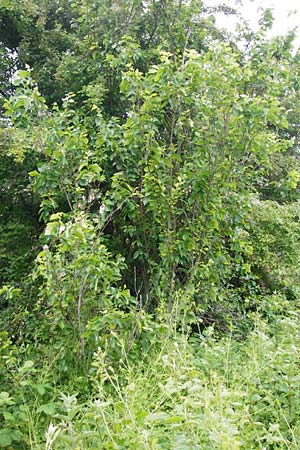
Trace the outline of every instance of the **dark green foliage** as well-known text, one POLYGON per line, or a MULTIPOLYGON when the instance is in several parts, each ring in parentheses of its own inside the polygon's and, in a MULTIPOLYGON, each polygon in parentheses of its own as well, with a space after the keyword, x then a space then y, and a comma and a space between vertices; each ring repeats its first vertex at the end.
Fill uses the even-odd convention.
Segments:
POLYGON ((0 256, 0 284, 13 283, 18 283, 32 268, 32 263, 37 253, 38 245, 38 238, 42 229, 37 217, 39 201, 32 192, 29 180, 28 171, 31 168, 30 161, 24 161, 20 163, 14 160, 13 156, 1 157, 1 163, 0 176, 2 185, 0 191, 0 227, 1 231, 0 256))

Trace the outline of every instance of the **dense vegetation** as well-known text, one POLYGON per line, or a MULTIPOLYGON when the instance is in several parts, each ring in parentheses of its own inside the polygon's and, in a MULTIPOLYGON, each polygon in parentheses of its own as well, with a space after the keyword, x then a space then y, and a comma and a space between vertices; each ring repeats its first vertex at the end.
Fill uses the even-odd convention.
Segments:
POLYGON ((215 27, 214 13, 238 14, 224 5, 212 9, 198 1, 82 0, 4 0, 0 6, 0 159, 0 424, 0 449, 223 449, 298 449, 300 445, 300 413, 299 402, 300 274, 299 53, 293 49, 294 34, 267 39, 273 16, 268 9, 262 15, 258 32, 252 32, 242 18, 239 31, 234 35, 215 27))

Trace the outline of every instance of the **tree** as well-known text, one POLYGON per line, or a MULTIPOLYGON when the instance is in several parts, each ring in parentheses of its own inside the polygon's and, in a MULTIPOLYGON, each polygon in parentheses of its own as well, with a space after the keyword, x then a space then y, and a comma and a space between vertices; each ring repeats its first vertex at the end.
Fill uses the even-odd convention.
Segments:
MULTIPOLYGON (((59 31, 70 48, 63 54, 64 47, 54 47, 61 56, 55 66, 57 80, 76 90, 52 106, 48 93, 49 85, 39 74, 39 63, 33 64, 32 74, 38 75, 45 97, 40 94, 29 73, 22 71, 16 82, 15 95, 4 104, 10 125, 4 134, 9 136, 9 151, 22 166, 28 159, 32 168, 28 182, 35 186, 31 201, 40 196, 40 219, 46 223, 48 252, 44 253, 49 265, 57 268, 56 278, 44 269, 40 286, 43 307, 59 309, 59 302, 50 299, 63 269, 60 259, 67 265, 59 293, 68 291, 79 255, 66 248, 65 230, 77 229, 82 222, 106 255, 108 271, 114 271, 114 260, 121 261, 114 283, 114 299, 125 290, 129 295, 119 309, 126 313, 129 304, 149 312, 157 312, 159 307, 166 311, 192 315, 195 321, 239 318, 245 312, 246 298, 258 295, 260 271, 253 255, 253 245, 248 223, 252 194, 263 190, 262 183, 268 176, 273 161, 290 146, 287 130, 286 106, 294 92, 294 79, 290 76, 291 46, 286 46, 278 58, 278 49, 285 41, 265 41, 265 23, 243 52, 236 45, 223 43, 221 38, 211 31, 198 10, 182 3, 150 4, 146 7, 139 3, 84 3, 53 12, 51 3, 44 3, 42 11, 48 19, 43 21, 45 36, 59 31), (82 71, 80 77, 67 69, 74 65, 82 71), (200 40, 197 32, 203 25, 207 27, 200 40), (159 22, 156 13, 159 6, 163 19, 159 22), (158 33, 162 34, 161 47, 157 48, 158 33), (83 59, 88 48, 92 58, 83 59), (127 24, 121 31, 120 23, 127 24)), ((66 307, 74 308, 72 313, 57 311, 57 316, 76 324, 79 341, 101 309, 92 306, 91 285, 83 289, 90 301, 78 293, 90 278, 80 269, 83 277, 66 307), (75 312, 78 303, 91 306, 88 314, 75 312)), ((95 284, 97 258, 81 231, 90 272, 95 284)), ((44 256, 39 256, 38 265, 45 266, 44 256)), ((55 88, 51 95, 59 95, 60 89, 55 88)), ((33 36, 41 22, 35 22, 33 36)))

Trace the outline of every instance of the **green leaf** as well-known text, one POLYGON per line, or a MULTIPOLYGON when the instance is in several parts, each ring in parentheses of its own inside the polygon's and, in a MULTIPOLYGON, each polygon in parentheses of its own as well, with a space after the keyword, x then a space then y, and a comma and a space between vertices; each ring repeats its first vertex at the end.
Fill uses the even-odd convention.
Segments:
POLYGON ((12 441, 11 435, 9 431, 4 430, 0 430, 0 448, 5 448, 11 445, 12 441))
POLYGON ((15 403, 10 396, 8 392, 3 391, 3 392, 0 393, 0 405, 13 405, 15 403))
POLYGON ((48 404, 41 405, 37 410, 38 413, 42 413, 42 412, 49 416, 53 416, 56 412, 56 405, 52 403, 48 403, 48 404))

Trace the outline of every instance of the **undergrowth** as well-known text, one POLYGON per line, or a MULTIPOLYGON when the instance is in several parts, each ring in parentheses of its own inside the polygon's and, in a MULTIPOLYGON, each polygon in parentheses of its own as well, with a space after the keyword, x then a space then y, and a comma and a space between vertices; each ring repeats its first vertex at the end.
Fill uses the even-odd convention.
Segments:
POLYGON ((2 413, 5 425, 0 434, 1 448, 18 449, 77 450, 98 449, 109 450, 170 449, 174 450, 213 449, 227 450, 244 449, 300 449, 300 419, 299 402, 300 382, 299 367, 300 313, 296 308, 278 317, 269 324, 258 315, 252 317, 254 325, 253 330, 245 340, 236 339, 233 331, 220 339, 213 328, 207 328, 203 335, 192 335, 165 328, 153 341, 150 349, 133 362, 123 357, 118 368, 111 366, 104 350, 100 348, 94 356, 93 368, 88 376, 90 395, 76 390, 76 380, 69 387, 51 383, 49 365, 43 369, 39 368, 37 379, 33 361, 28 362, 17 370, 13 391, 1 393, 2 413))

